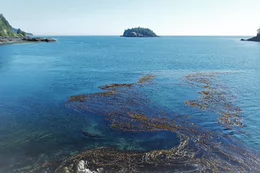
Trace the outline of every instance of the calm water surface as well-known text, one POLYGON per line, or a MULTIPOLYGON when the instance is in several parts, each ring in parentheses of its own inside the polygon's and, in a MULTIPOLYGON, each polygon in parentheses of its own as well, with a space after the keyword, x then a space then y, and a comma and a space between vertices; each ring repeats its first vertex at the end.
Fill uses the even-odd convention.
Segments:
POLYGON ((65 104, 69 97, 74 95, 101 92, 98 86, 114 83, 132 83, 137 81, 142 75, 151 74, 156 76, 155 83, 158 92, 146 92, 153 102, 167 110, 191 116, 191 121, 210 131, 215 131, 223 134, 228 133, 247 147, 258 152, 260 151, 260 69, 260 43, 252 42, 240 42, 240 37, 168 37, 137 39, 114 37, 57 37, 58 43, 25 44, 4 46, 0 46, 0 171, 22 167, 38 160, 46 160, 50 158, 62 158, 87 149, 102 147, 113 147, 118 149, 127 150, 149 151, 159 149, 168 149, 179 144, 176 134, 167 132, 153 133, 140 133, 134 134, 112 130, 103 118, 93 114, 73 110, 69 108, 65 104), (216 122, 218 116, 206 111, 202 111, 186 106, 184 101, 198 98, 197 90, 182 85, 182 78, 186 75, 199 72, 221 72, 220 82, 234 95, 236 105, 242 109, 243 123, 247 126, 241 129, 242 133, 236 132, 232 133, 216 122), (81 130, 104 136, 100 139, 89 139, 82 135, 81 130))

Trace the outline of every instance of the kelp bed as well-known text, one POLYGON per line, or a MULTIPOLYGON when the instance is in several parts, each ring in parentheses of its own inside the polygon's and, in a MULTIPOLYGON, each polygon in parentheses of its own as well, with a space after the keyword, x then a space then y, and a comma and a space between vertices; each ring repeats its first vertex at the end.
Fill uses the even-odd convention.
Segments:
POLYGON ((189 84, 197 87, 203 89, 203 91, 197 93, 201 96, 198 100, 192 100, 186 101, 186 105, 202 110, 207 111, 213 112, 214 113, 220 115, 217 119, 218 123, 222 124, 225 128, 229 129, 233 129, 235 127, 244 127, 245 125, 242 121, 242 111, 239 107, 234 104, 234 96, 232 96, 231 92, 225 87, 215 83, 216 78, 223 73, 195 73, 197 74, 193 74, 186 76, 184 80, 189 83, 189 84))
MULTIPOLYGON (((73 96, 67 101, 67 106, 78 111, 81 110, 103 117, 110 123, 110 127, 116 130, 135 133, 140 132, 169 131, 178 135, 180 139, 180 145, 169 150, 159 150, 148 152, 123 151, 110 148, 105 148, 89 150, 71 157, 65 160, 52 163, 47 163, 30 171, 33 172, 47 172, 68 173, 77 172, 77 165, 80 160, 87 161, 89 170, 103 170, 99 172, 103 172, 178 172, 256 172, 260 170, 260 161, 259 157, 249 150, 238 144, 238 142, 227 136, 205 130, 177 113, 172 113, 162 110, 159 106, 152 102, 142 89, 146 86, 152 87, 154 76, 145 76, 136 83, 130 84, 113 84, 100 87, 105 92, 73 96)), ((199 100, 187 101, 186 104, 203 110, 210 110, 220 114, 219 122, 228 127, 233 125, 244 126, 240 120, 241 114, 241 110, 232 103, 225 95, 227 91, 217 86, 213 86, 213 79, 220 74, 212 73, 201 73, 190 75, 185 77, 185 82, 206 89, 200 93, 201 97, 199 100)))

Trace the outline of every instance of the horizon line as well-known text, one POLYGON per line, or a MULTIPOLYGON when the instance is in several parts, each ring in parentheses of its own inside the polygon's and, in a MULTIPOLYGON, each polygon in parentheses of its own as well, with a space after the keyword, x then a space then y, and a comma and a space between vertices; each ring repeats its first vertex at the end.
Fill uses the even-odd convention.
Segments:
MULTIPOLYGON (((251 37, 255 35, 157 35, 160 37, 215 37, 213 36, 219 37, 223 36, 224 37, 251 37)), ((42 34, 44 35, 38 34, 40 35, 32 35, 35 36, 61 36, 59 37, 66 36, 105 36, 109 37, 109 36, 113 37, 117 36, 115 37, 119 37, 122 35, 69 35, 71 34, 65 35, 60 35, 50 34, 52 35, 42 34)), ((147 38, 149 38, 148 36, 147 38)))

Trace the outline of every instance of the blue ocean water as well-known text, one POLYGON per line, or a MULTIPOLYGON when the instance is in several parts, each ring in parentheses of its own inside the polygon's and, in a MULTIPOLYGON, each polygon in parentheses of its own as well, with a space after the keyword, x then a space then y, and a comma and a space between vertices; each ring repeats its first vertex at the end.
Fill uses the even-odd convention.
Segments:
POLYGON ((189 115, 194 122, 205 129, 223 134, 227 133, 247 147, 257 152, 260 152, 260 105, 260 43, 252 42, 241 42, 239 37, 175 37, 143 38, 101 37, 92 36, 86 37, 81 36, 77 37, 56 37, 58 43, 23 44, 0 46, 0 164, 0 168, 12 167, 14 170, 38 160, 47 160, 51 157, 65 158, 70 155, 89 149, 101 147, 111 147, 123 150, 149 151, 159 149, 168 149, 178 145, 179 141, 176 134, 167 132, 140 133, 134 134, 112 130, 107 121, 103 118, 94 114, 74 110, 66 107, 66 103, 70 96, 100 92, 99 86, 114 83, 133 83, 138 81, 140 77, 149 74, 155 75, 156 92, 151 92, 147 88, 147 95, 155 103, 164 109, 185 115, 189 115), (217 115, 185 106, 185 101, 198 98, 198 88, 192 88, 182 85, 182 78, 187 74, 215 72, 223 73, 220 78, 221 84, 228 88, 234 97, 236 105, 241 108, 243 122, 246 126, 241 129, 242 133, 231 133, 217 122, 217 115), (103 137, 96 139, 88 138, 82 135, 82 130, 103 137))

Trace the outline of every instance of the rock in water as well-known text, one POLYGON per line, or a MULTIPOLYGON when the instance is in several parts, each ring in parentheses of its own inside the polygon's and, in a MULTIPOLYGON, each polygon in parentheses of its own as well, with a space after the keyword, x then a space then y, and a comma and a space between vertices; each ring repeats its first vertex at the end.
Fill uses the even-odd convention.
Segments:
POLYGON ((241 41, 253 41, 260 42, 260 27, 257 31, 257 35, 254 37, 247 39, 241 39, 241 41))
POLYGON ((69 167, 64 167, 64 173, 70 173, 70 172, 68 168, 69 167))
POLYGON ((97 171, 99 173, 104 173, 104 169, 102 168, 98 168, 97 171))
POLYGON ((92 171, 86 167, 88 166, 87 161, 86 162, 83 160, 82 160, 78 163, 77 168, 77 173, 98 173, 96 171, 92 171))

